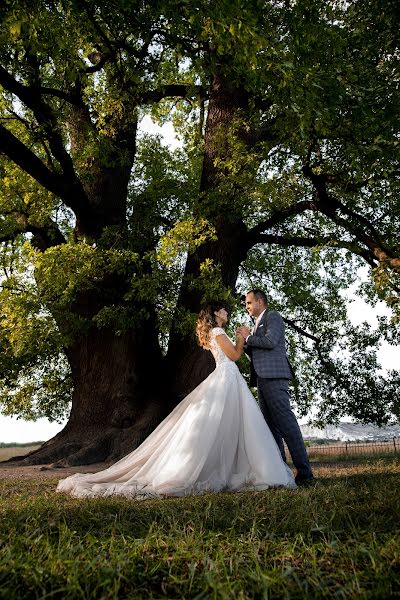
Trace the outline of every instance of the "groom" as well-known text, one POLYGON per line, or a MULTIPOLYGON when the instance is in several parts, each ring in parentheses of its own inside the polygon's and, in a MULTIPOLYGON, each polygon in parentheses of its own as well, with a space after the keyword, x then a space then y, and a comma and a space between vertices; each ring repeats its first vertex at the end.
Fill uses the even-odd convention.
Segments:
POLYGON ((268 311, 266 295, 260 290, 256 289, 248 292, 246 296, 246 309, 250 316, 256 318, 253 334, 247 326, 238 327, 238 331, 245 339, 245 350, 251 360, 251 374, 250 385, 257 385, 258 391, 259 404, 264 417, 278 445, 284 460, 286 460, 283 442, 285 440, 297 471, 295 482, 300 485, 306 485, 314 480, 300 428, 294 414, 291 409, 288 388, 289 382, 293 377, 293 372, 286 353, 284 333, 284 321, 278 312, 268 311))

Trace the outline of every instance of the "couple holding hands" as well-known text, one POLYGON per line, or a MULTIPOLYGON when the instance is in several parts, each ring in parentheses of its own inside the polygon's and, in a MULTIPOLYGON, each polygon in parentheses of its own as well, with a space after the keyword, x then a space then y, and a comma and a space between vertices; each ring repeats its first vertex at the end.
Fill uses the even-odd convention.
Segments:
POLYGON ((121 495, 137 500, 152 497, 179 496, 222 491, 261 490, 279 486, 291 488, 313 482, 313 476, 299 426, 290 406, 288 386, 293 374, 286 352, 283 320, 279 313, 268 310, 266 296, 261 290, 252 290, 246 294, 246 309, 250 316, 256 319, 253 333, 245 325, 237 329, 235 345, 223 331, 229 317, 225 307, 219 302, 210 302, 199 313, 196 330, 200 346, 212 352, 217 367, 206 379, 181 401, 139 447, 107 469, 94 474, 76 474, 58 482, 57 491, 69 493, 76 497, 91 497, 121 495), (250 384, 258 389, 258 405, 235 363, 245 350, 251 361, 251 375, 250 384), (296 478, 286 463, 283 441, 285 441, 297 471, 296 478))

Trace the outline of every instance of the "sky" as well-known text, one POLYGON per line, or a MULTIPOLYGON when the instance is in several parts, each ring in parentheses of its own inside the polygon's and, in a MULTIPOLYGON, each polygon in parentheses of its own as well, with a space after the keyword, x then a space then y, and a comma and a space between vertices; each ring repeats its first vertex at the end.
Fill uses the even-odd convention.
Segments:
MULTIPOLYGON (((46 441, 55 435, 64 427, 65 423, 51 423, 46 419, 40 419, 35 422, 28 422, 12 417, 7 417, 0 414, 0 443, 23 443, 37 441, 46 441)), ((355 326, 366 320, 373 327, 377 322, 377 316, 388 314, 389 310, 383 302, 379 302, 374 308, 355 296, 350 288, 348 295, 349 299, 348 310, 349 319, 355 326)), ((378 357, 384 370, 400 369, 400 346, 394 346, 384 343, 379 350, 378 357)), ((164 143, 176 148, 180 143, 175 137, 172 125, 167 123, 161 128, 154 124, 149 117, 145 117, 142 122, 142 130, 151 133, 160 133, 164 143)), ((304 423, 309 419, 306 417, 299 422, 304 423)))

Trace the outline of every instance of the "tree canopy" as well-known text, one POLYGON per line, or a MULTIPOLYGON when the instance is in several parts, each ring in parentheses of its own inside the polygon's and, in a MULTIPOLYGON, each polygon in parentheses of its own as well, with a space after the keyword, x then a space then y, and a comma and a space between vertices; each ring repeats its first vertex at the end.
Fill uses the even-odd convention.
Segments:
POLYGON ((399 416, 399 371, 382 372, 376 356, 381 340, 399 343, 400 204, 398 198, 400 180, 399 11, 396 1, 224 0, 210 1, 64 0, 5 1, 0 8, 0 235, 3 270, 0 295, 0 403, 5 414, 58 419, 83 399, 100 415, 108 397, 131 408, 117 411, 115 427, 128 429, 131 444, 145 415, 151 415, 146 433, 169 408, 213 368, 205 352, 195 347, 192 324, 201 303, 212 298, 224 300, 232 309, 232 324, 243 319, 242 293, 256 285, 266 290, 271 306, 286 318, 289 352, 296 374, 292 396, 303 415, 314 406, 321 423, 349 415, 362 421, 382 424, 399 416), (357 281, 361 267, 368 267, 368 276, 357 292, 372 305, 385 300, 392 314, 373 329, 365 323, 356 327, 348 321, 344 291, 357 281), (141 121, 146 114, 160 124, 171 122, 181 143, 175 150, 165 146, 159 137, 142 132, 141 121), (99 372, 104 379, 102 391, 95 391, 99 372), (139 389, 140 403, 132 400, 139 389))

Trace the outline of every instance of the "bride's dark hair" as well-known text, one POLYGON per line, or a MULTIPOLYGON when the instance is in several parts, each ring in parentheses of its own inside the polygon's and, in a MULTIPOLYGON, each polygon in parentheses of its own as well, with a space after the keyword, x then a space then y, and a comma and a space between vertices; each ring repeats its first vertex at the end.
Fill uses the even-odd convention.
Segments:
POLYGON ((199 313, 196 325, 196 333, 200 346, 206 349, 210 349, 210 333, 213 328, 219 326, 216 320, 215 312, 217 312, 223 308, 225 308, 224 304, 220 302, 216 302, 212 301, 204 305, 201 309, 199 313))

